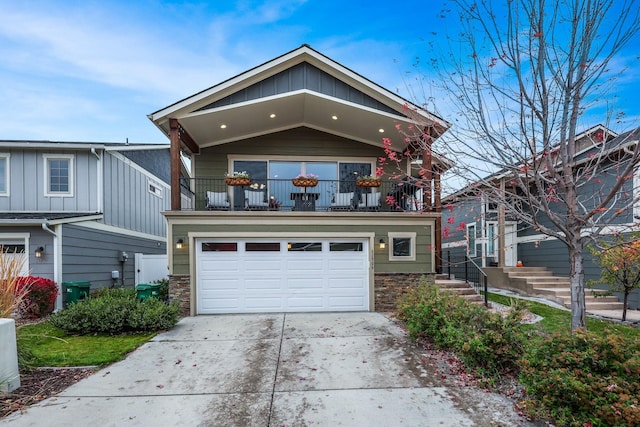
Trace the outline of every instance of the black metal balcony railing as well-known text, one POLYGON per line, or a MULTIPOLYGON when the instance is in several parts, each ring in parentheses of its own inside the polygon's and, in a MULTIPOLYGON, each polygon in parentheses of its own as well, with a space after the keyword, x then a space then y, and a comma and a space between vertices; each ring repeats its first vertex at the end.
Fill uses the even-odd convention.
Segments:
POLYGON ((410 210, 414 211, 422 209, 421 195, 416 186, 401 180, 396 182, 383 180, 380 187, 358 187, 356 181, 320 180, 315 187, 295 187, 290 179, 275 179, 253 180, 251 184, 246 186, 231 186, 226 184, 224 178, 194 178, 182 181, 182 210, 253 210, 286 211, 396 211, 410 210))

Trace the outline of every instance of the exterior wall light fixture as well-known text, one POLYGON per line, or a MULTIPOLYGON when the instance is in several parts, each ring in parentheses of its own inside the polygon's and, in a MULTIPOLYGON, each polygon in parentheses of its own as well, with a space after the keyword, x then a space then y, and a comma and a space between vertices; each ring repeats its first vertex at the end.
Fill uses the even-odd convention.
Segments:
POLYGON ((175 249, 182 249, 184 245, 184 242, 182 238, 181 238, 176 241, 175 249))
POLYGON ((386 247, 386 243, 384 239, 385 238, 380 238, 379 243, 379 248, 381 249, 385 249, 386 247))
POLYGON ((45 249, 42 245, 35 250, 35 257, 37 258, 41 258, 43 255, 45 251, 45 249))

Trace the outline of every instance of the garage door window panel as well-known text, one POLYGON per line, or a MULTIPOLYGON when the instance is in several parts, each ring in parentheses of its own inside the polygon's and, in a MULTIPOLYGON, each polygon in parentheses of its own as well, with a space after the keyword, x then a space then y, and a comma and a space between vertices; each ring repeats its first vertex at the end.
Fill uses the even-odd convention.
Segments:
POLYGON ((322 252, 322 242, 288 242, 288 252, 322 252))
POLYGON ((247 242, 245 248, 246 252, 280 252, 280 242, 247 242))
POLYGON ((238 252, 238 244, 235 242, 220 242, 218 243, 202 243, 202 252, 238 252))
POLYGON ((363 252, 363 244, 360 242, 331 242, 329 246, 331 252, 340 252, 344 251, 353 252, 363 252))

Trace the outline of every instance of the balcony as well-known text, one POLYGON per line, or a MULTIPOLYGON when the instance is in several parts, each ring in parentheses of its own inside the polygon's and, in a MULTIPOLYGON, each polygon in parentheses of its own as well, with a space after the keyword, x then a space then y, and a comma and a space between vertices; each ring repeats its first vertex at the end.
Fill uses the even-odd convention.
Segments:
POLYGON ((251 184, 243 186, 231 186, 226 184, 224 178, 193 178, 182 180, 182 210, 207 211, 298 211, 321 212, 377 212, 420 211, 422 207, 421 195, 422 191, 419 186, 402 180, 396 181, 382 180, 380 187, 359 187, 355 181, 319 180, 315 187, 295 187, 290 179, 264 179, 252 180, 251 184))

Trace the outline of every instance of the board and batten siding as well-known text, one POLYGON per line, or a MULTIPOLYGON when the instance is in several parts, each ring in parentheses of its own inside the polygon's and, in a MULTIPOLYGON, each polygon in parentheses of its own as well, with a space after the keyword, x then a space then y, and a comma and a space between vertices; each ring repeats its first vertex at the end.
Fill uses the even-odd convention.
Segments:
POLYGON ((135 285, 134 258, 134 253, 157 254, 166 254, 166 244, 158 241, 129 235, 123 230, 123 234, 89 228, 79 225, 66 224, 62 228, 62 282, 85 281, 90 281, 93 289, 112 285, 111 272, 117 270, 124 279, 125 286, 131 287, 135 285), (122 251, 127 252, 129 258, 124 264, 124 276, 122 276, 122 264, 119 259, 122 251))
MULTIPOLYGON (((281 219, 269 218, 267 225, 265 216, 262 221, 253 217, 254 224, 232 224, 222 221, 216 224, 194 218, 190 224, 171 224, 173 239, 183 238, 186 243, 189 232, 198 233, 266 233, 277 233, 280 238, 286 238, 286 234, 303 233, 317 233, 322 236, 334 235, 340 239, 340 234, 357 233, 375 233, 373 244, 375 272, 394 273, 428 273, 433 272, 432 254, 432 220, 425 218, 414 219, 415 224, 407 224, 397 225, 390 221, 386 223, 376 220, 371 216, 369 220, 361 218, 359 222, 342 218, 331 218, 331 223, 327 223, 326 218, 315 224, 310 220, 306 223, 299 223, 288 216, 278 215, 281 219), (390 261, 389 256, 390 243, 388 233, 416 233, 416 261, 390 261), (380 249, 378 245, 380 238, 384 238, 387 245, 386 249, 380 249)), ((191 249, 187 246, 181 250, 173 249, 173 274, 189 274, 189 254, 191 249)), ((233 240, 232 236, 228 239, 233 240)))
POLYGON ((9 154, 9 196, 0 196, 0 211, 29 212, 98 212, 100 206, 99 201, 97 159, 89 150, 82 150, 48 151, 43 149, 29 150, 16 148, 5 152, 9 154), (45 196, 47 183, 45 182, 46 170, 45 155, 67 155, 73 157, 73 169, 72 196, 45 196))
POLYGON ((104 157, 104 217, 103 222, 107 225, 123 228, 143 233, 159 236, 166 236, 166 222, 161 212, 170 209, 170 187, 166 184, 135 164, 130 160, 116 153, 106 153, 104 157), (161 191, 161 195, 153 194, 149 189, 150 182, 161 191))

